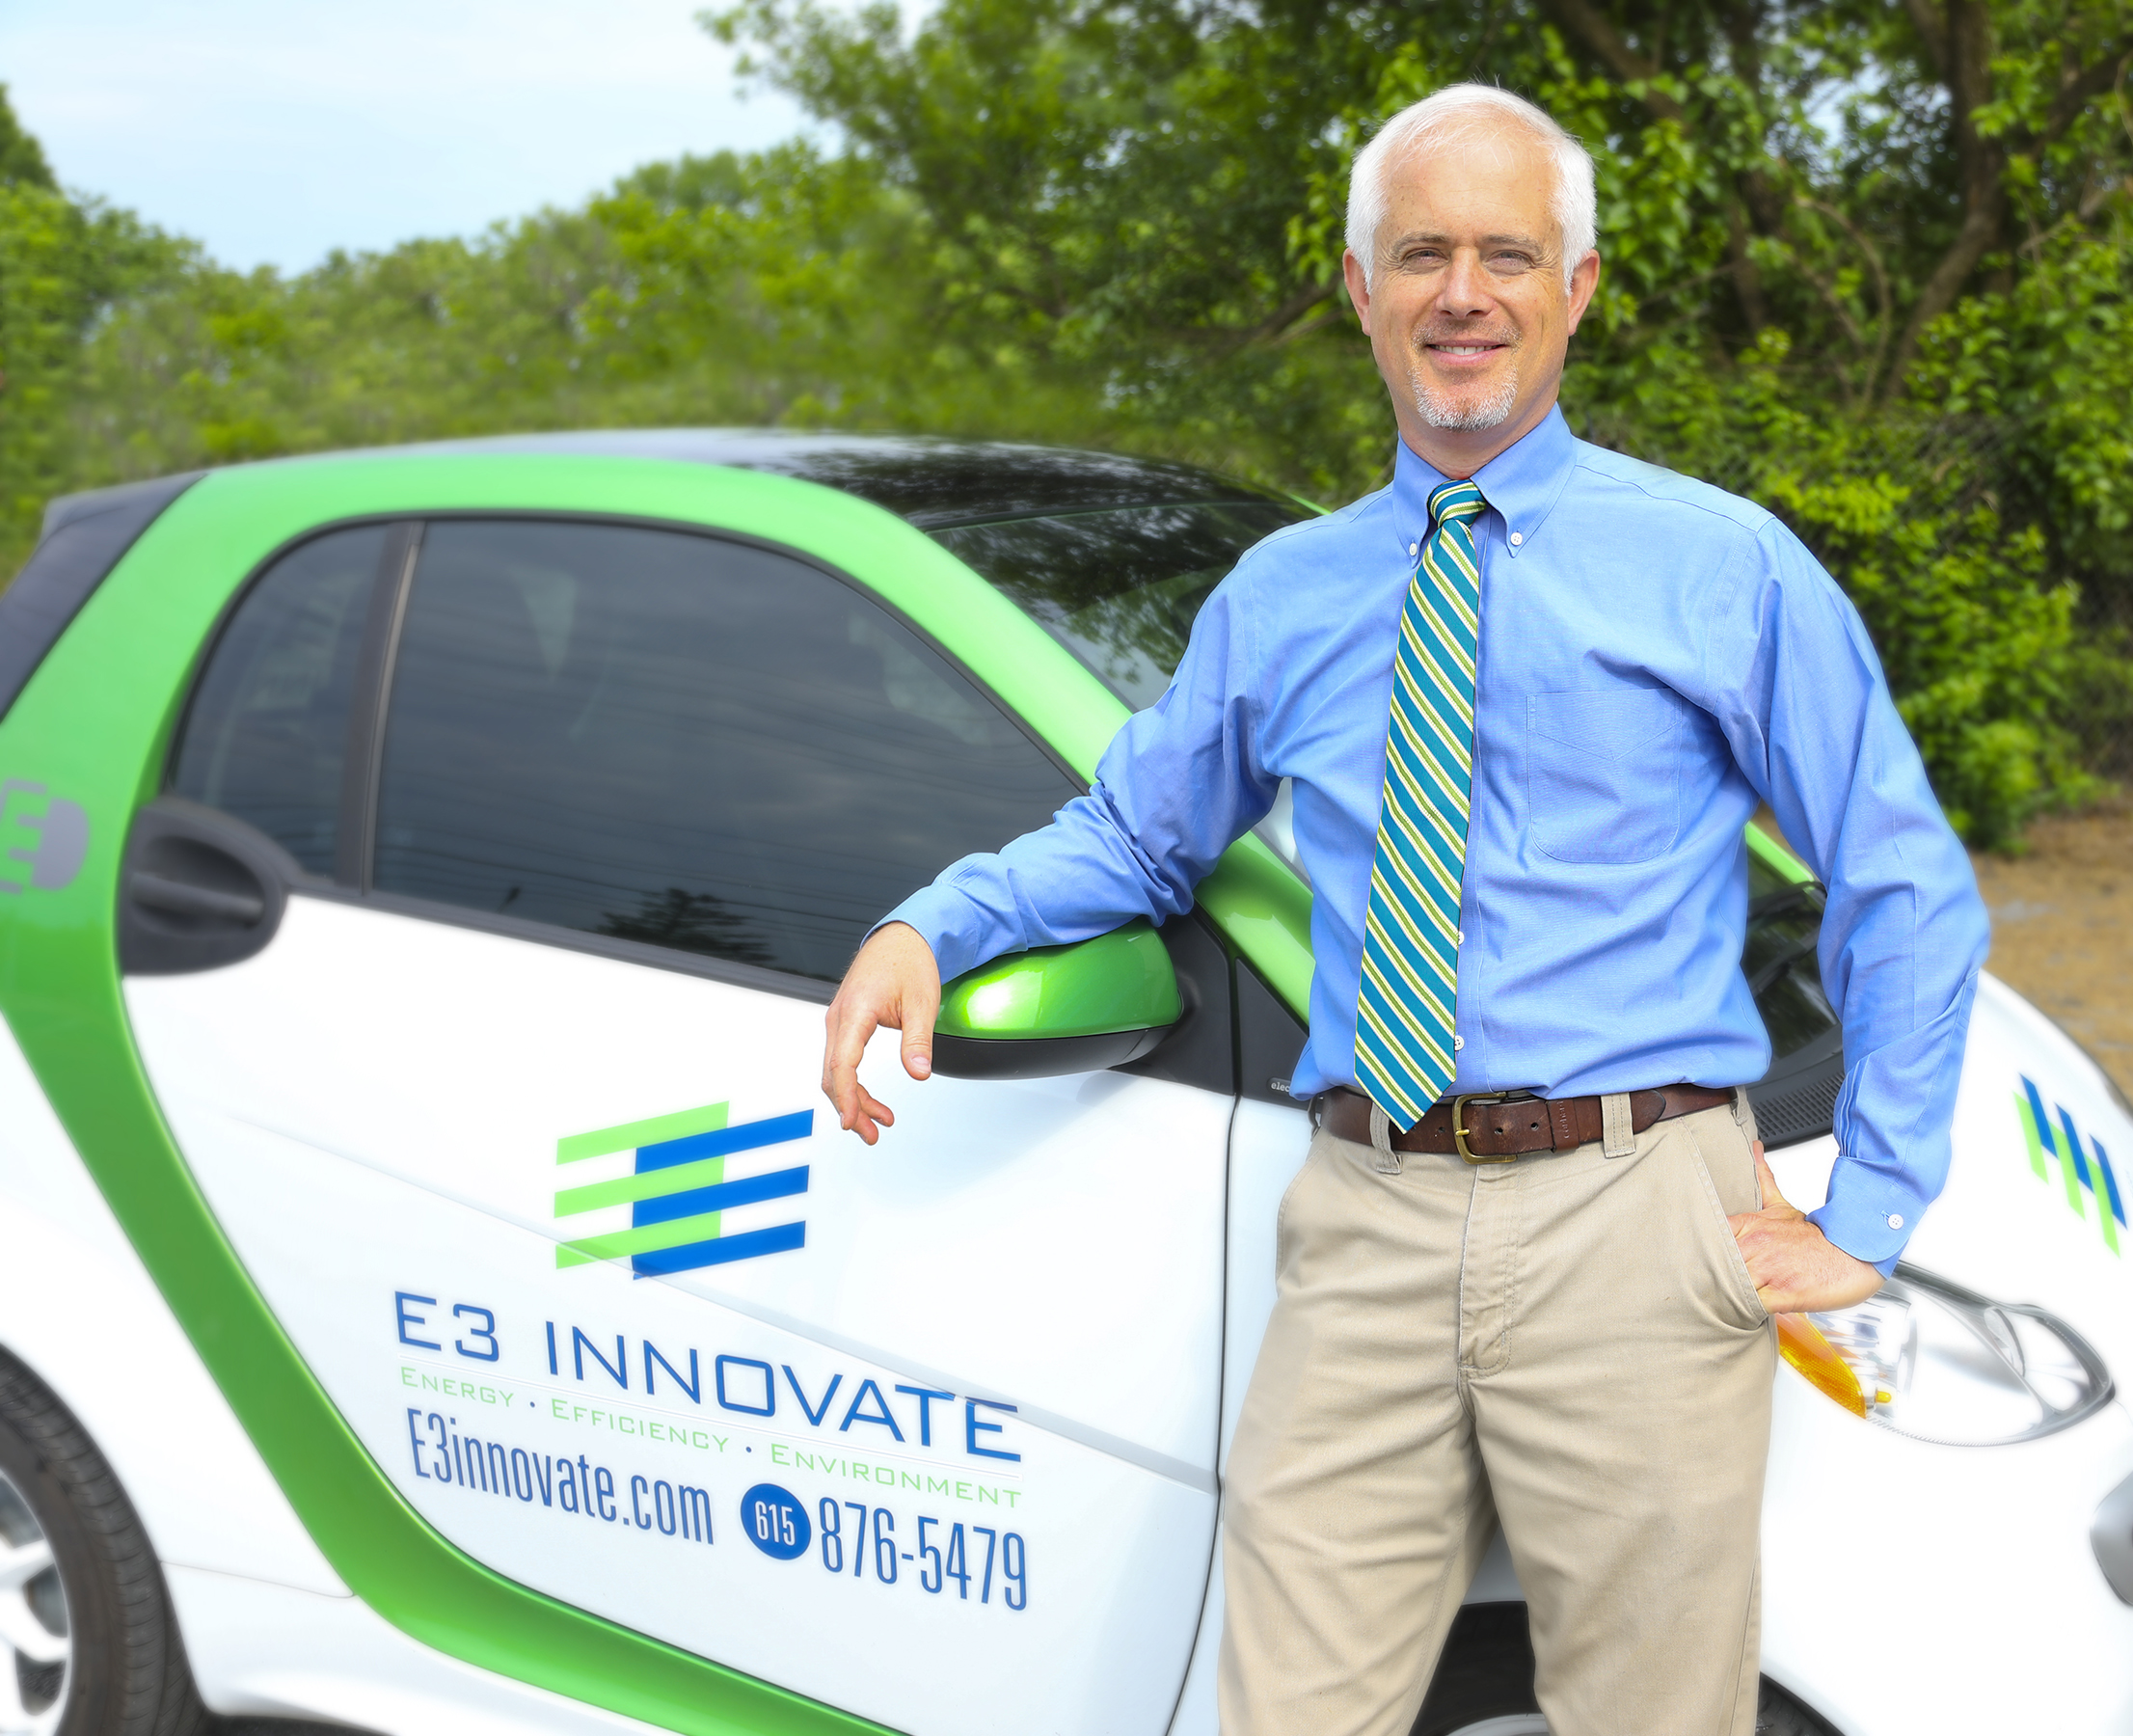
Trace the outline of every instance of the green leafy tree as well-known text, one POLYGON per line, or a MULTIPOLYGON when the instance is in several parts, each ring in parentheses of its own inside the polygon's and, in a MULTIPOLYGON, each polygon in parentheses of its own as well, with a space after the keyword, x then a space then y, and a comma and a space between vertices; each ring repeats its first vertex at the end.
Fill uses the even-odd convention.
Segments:
POLYGON ((335 258, 301 276, 233 273, 122 216, 65 199, 11 116, 0 139, 0 535, 20 547, 53 488, 320 448, 539 426, 737 422, 862 426, 1066 441, 1191 458, 1334 502, 1380 483, 1393 450, 1383 393, 1337 280, 1347 160, 1383 116, 1451 79, 1494 80, 1542 101, 1596 156, 1606 275, 1565 378, 1565 409, 1581 434, 1752 495, 1787 518, 1858 599, 1944 800, 1973 840, 2010 841, 2038 806, 2081 799, 2133 738, 2133 459, 2121 408, 2128 398, 2132 0, 947 0, 912 24, 886 4, 837 12, 809 0, 738 0, 705 20, 842 141, 648 166, 579 209, 544 211, 474 237, 335 258))
POLYGON ((56 189, 38 143, 21 130, 0 89, 0 550, 23 551, 32 539, 45 501, 78 475, 79 450, 72 419, 80 397, 81 354, 93 328, 131 295, 181 269, 190 253, 123 213, 76 203, 56 189))
POLYGON ((2131 595, 2123 400, 2128 136, 2117 85, 2133 51, 2133 7, 1936 0, 1525 0, 1521 3, 1111 0, 949 0, 910 32, 891 7, 834 13, 811 0, 742 0, 705 21, 824 121, 917 207, 943 334, 968 351, 1089 380, 1112 439, 1207 458, 1335 499, 1383 478, 1390 442, 1377 384, 1337 289, 1347 161, 1382 117, 1451 80, 1491 79, 1533 96, 1585 140, 1597 159, 1606 277, 1565 380, 1566 409, 1586 435, 1762 499, 1814 545, 1861 604, 1951 814, 1975 840, 2009 840, 2037 806, 2088 795, 2078 721, 2126 705, 2125 664, 2108 642, 2114 600, 2131 595))
POLYGON ((56 191, 56 183, 40 143, 21 126, 7 96, 8 86, 0 82, 0 181, 56 191))

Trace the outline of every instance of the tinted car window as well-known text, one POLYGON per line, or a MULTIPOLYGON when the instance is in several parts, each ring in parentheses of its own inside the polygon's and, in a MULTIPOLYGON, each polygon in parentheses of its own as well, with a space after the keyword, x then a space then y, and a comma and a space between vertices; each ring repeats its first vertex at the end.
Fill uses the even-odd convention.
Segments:
POLYGON ((1027 518, 934 530, 933 537, 1029 612, 1129 706, 1141 710, 1161 696, 1185 650, 1194 619, 1206 597, 1246 550, 1268 534, 1308 515, 1270 500, 1261 503, 1196 503, 1027 518))
POLYGON ((311 540, 283 557, 246 593, 212 651, 194 696, 175 758, 173 790, 244 820, 283 845, 308 871, 322 876, 333 873, 351 692, 371 592, 384 552, 388 528, 371 526, 332 532, 311 540))
POLYGON ((483 522, 431 525, 424 536, 399 646, 384 746, 373 884, 381 889, 834 981, 870 924, 951 861, 1042 825, 1077 788, 988 698, 887 612, 830 576, 775 553, 677 532, 608 526, 483 522))

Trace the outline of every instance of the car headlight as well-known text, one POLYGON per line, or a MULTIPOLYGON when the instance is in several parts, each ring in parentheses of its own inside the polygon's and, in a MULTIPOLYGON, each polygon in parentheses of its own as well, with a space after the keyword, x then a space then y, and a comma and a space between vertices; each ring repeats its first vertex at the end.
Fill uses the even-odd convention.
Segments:
POLYGON ((1786 1361, 1834 1400, 1866 1419, 1916 1439, 1948 1445, 1984 1446, 2026 1441, 2071 1425, 2111 1400, 2114 1389, 2108 1370, 2092 1348, 2065 1322, 2037 1306, 1998 1303, 1911 1266, 1901 1264, 1882 1289, 1860 1305, 1839 1311, 1778 1316, 1780 1349, 1786 1361))

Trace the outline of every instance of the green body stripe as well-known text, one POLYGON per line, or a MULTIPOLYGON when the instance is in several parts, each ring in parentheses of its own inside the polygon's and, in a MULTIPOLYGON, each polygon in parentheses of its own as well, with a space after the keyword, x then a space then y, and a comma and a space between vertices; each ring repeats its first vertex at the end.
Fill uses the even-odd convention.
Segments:
POLYGON ((1259 837, 1249 833, 1227 851, 1214 872, 1196 889, 1195 900, 1298 1019, 1308 1024, 1314 965, 1310 943, 1312 893, 1259 837))
POLYGON ((724 1180, 725 1157, 717 1156, 558 1191, 555 1197, 555 1214, 558 1218, 616 1205, 660 1198, 699 1187, 716 1184, 724 1180))
POLYGON ((564 1137, 557 1142, 556 1160, 559 1164, 627 1151, 726 1127, 730 1104, 723 1102, 690 1110, 678 1112, 596 1131, 564 1137))

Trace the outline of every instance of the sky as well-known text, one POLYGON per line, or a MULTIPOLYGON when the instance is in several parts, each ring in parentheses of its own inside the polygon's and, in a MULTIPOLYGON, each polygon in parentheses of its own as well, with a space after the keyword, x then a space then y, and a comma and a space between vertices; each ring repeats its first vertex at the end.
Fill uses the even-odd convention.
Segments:
POLYGON ((304 270, 337 248, 376 251, 412 237, 475 233, 494 221, 577 203, 638 164, 686 152, 756 149, 812 128, 791 100, 765 89, 738 96, 733 56, 693 22, 699 0, 0 0, 0 82, 65 186, 132 209, 159 228, 200 240, 225 265, 304 270))

